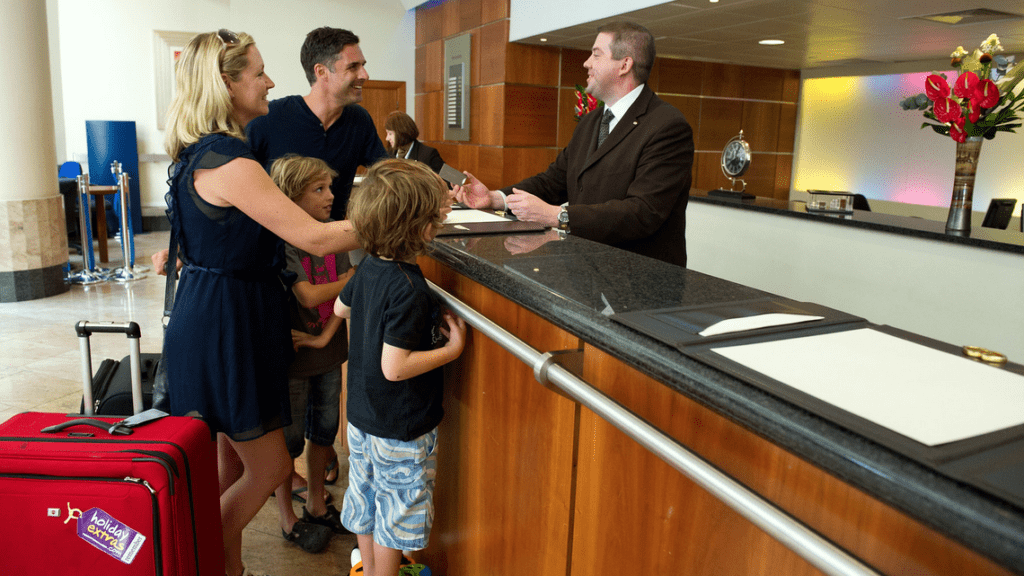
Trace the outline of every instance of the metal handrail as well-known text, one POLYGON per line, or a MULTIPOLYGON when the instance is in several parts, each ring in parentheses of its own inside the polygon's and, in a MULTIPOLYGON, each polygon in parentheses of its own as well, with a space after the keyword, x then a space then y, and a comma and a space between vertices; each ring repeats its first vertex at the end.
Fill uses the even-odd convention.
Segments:
POLYGON ((562 367, 551 362, 552 354, 538 351, 428 280, 430 286, 453 312, 474 328, 533 368, 538 380, 543 384, 554 384, 569 397, 586 407, 640 444, 824 573, 837 576, 879 576, 877 572, 787 513, 728 475, 611 398, 562 367))

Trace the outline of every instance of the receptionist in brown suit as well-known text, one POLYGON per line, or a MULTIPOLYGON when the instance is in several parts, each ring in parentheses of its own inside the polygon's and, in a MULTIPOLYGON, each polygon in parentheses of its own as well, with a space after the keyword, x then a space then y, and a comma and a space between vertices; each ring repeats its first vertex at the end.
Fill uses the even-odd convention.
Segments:
POLYGON ((686 266, 685 211, 688 199, 694 151, 692 129, 681 112, 656 96, 646 84, 655 56, 654 39, 646 28, 629 22, 615 22, 600 27, 590 56, 583 66, 588 70, 587 92, 606 103, 581 119, 570 141, 546 171, 501 190, 491 190, 467 172, 467 184, 455 187, 456 199, 472 208, 509 209, 518 219, 555 226, 574 235, 621 248, 682 266, 686 266))

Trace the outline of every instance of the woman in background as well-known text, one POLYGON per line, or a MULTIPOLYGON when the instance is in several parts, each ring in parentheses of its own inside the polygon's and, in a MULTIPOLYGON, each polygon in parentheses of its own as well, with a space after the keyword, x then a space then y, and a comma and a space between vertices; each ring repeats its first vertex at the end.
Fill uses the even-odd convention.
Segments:
POLYGON ((275 84, 265 73, 263 60, 250 35, 222 30, 195 36, 183 50, 176 67, 177 92, 168 112, 166 149, 172 160, 167 198, 173 248, 176 242, 183 265, 172 315, 165 334, 163 362, 167 365, 168 389, 172 415, 202 417, 217 435, 221 455, 234 451, 238 458, 235 466, 219 460, 226 576, 250 575, 241 558, 241 533, 273 491, 287 478, 291 468, 282 430, 290 421, 287 374, 293 356, 286 293, 279 274, 284 264, 281 239, 317 255, 348 251, 359 245, 348 221, 319 223, 282 193, 251 154, 243 133, 247 122, 268 112, 267 93, 275 84))
POLYGON ((405 113, 400 111, 394 111, 388 115, 385 121, 387 148, 388 154, 393 157, 416 160, 428 165, 435 173, 439 173, 444 163, 443 159, 435 148, 426 145, 418 141, 419 131, 415 121, 405 113))

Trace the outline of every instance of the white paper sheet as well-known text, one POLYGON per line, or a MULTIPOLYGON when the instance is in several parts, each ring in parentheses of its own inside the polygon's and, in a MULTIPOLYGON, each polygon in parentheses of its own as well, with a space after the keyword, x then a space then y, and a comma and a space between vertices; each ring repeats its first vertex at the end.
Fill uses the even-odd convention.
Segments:
POLYGON ((498 215, 493 212, 489 212, 471 209, 461 209, 459 210, 453 210, 448 216, 444 222, 445 225, 452 224, 475 223, 482 222, 494 222, 507 221, 508 219, 498 215))
POLYGON ((712 325, 698 334, 704 337, 773 326, 778 326, 824 319, 822 316, 805 315, 782 313, 768 313, 752 316, 727 319, 712 325))
POLYGON ((850 331, 755 344, 716 348, 714 352, 833 405, 929 446, 960 440, 1024 423, 1024 377, 968 358, 939 351, 870 329, 850 331))

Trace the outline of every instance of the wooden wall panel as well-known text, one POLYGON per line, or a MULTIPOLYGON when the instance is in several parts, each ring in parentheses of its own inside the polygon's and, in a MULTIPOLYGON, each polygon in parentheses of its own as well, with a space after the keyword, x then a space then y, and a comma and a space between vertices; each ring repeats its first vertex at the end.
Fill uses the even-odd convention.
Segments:
MULTIPOLYGON (((750 166, 742 178, 746 183, 748 192, 755 195, 771 198, 775 196, 777 154, 759 154, 755 152, 752 156, 750 166)), ((724 187, 728 187, 729 182, 719 168, 719 173, 724 183, 724 187)))
POLYGON ((709 96, 739 98, 743 98, 743 76, 745 67, 736 65, 715 63, 704 66, 702 85, 702 95, 709 96))
POLYGON ((772 102, 746 101, 743 103, 742 122, 741 127, 744 133, 744 138, 754 152, 776 152, 778 144, 779 126, 781 104, 772 102))
POLYGON ((446 39, 454 36, 462 30, 461 26, 461 17, 460 8, 463 2, 442 2, 439 6, 441 10, 441 37, 446 39))
POLYGON ((587 83, 587 71, 583 66, 584 62, 589 58, 590 53, 586 51, 573 49, 563 48, 561 54, 561 81, 560 86, 565 87, 574 88, 579 85, 585 88, 587 83))
POLYGON ((470 86, 475 87, 481 85, 481 79, 482 59, 480 56, 482 48, 482 36, 479 29, 476 29, 471 32, 470 48, 471 52, 470 73, 470 86))
MULTIPOLYGON (((816 569, 740 517, 616 429, 582 409, 580 418, 579 449, 572 566, 573 575, 602 573, 608 565, 629 566, 631 572, 643 574, 741 574, 745 576, 820 574, 816 569)), ((585 346, 583 378, 736 479, 885 574, 976 575, 1010 573, 982 557, 716 413, 637 372, 591 346, 585 346)))
POLYGON ((569 88, 562 88, 558 90, 558 106, 557 135, 556 144, 558 148, 563 148, 567 146, 575 129, 578 124, 574 117, 574 113, 576 102, 575 89, 569 88))
POLYGON ((486 146, 475 147, 476 155, 476 171, 472 173, 483 183, 491 189, 497 189, 508 184, 504 179, 503 167, 505 160, 504 148, 486 146))
POLYGON ((509 0, 481 0, 481 21, 484 24, 498 20, 508 18, 509 14, 509 0))
POLYGON ((746 66, 743 71, 744 82, 743 87, 743 98, 761 100, 778 101, 782 100, 784 82, 787 70, 746 66))
POLYGON ((791 184, 793 157, 789 154, 777 154, 776 159, 774 197, 775 199, 788 201, 791 184))
POLYGON ((708 99, 701 99, 701 104, 699 132, 700 150, 722 150, 727 142, 732 138, 737 135, 742 127, 742 117, 744 102, 737 100, 730 100, 708 99))
POLYGON ((419 46, 442 38, 441 6, 436 5, 425 5, 417 8, 416 15, 416 45, 419 46))
POLYGON ((424 141, 439 141, 443 139, 443 92, 430 92, 423 94, 417 94, 416 99, 416 117, 417 125, 420 131, 420 139, 424 141))
POLYGON ((501 144, 508 146, 534 146, 555 147, 557 142, 558 89, 553 87, 541 87, 513 85, 505 84, 504 89, 504 107, 501 115, 504 117, 504 136, 501 144))
MULTIPOLYGON (((435 574, 488 574, 565 576, 567 567, 576 411, 576 404, 544 388, 534 380, 532 368, 471 329, 462 357, 446 367, 445 414, 439 433, 437 484, 434 497, 436 512, 429 548, 411 556, 429 565, 435 574)), ((505 299, 424 257, 419 262, 427 277, 503 327, 514 329, 519 337, 540 351, 577 348, 578 340, 505 299)))
POLYGON ((504 162, 501 186, 510 186, 526 178, 544 171, 556 158, 559 150, 552 148, 504 148, 504 162))
POLYGON ((482 24, 482 0, 461 0, 457 3, 459 14, 459 22, 458 31, 466 31, 478 27, 482 24))
POLYGON ((695 97, 659 94, 659 97, 680 110, 683 114, 693 130, 695 149, 702 149, 700 144, 699 135, 701 108, 701 99, 695 97))
POLYGON ((657 93, 696 95, 701 95, 702 89, 705 63, 678 59, 659 58, 657 67, 659 75, 657 93))
POLYGON ((482 26, 478 31, 481 37, 479 57, 480 61, 480 85, 486 85, 498 84, 504 80, 506 63, 505 57, 508 40, 508 20, 503 20, 482 26))
POLYGON ((448 141, 433 141, 425 143, 437 149, 444 162, 461 171, 463 163, 460 160, 460 146, 454 142, 448 141))
POLYGON ((419 54, 423 53, 423 70, 417 69, 417 93, 439 91, 444 90, 443 51, 443 40, 437 40, 417 47, 417 66, 419 66, 419 54))
POLYGON ((799 91, 801 79, 801 75, 799 70, 787 70, 783 82, 783 89, 782 100, 786 102, 791 102, 795 103, 799 101, 799 91))
POLYGON ((512 43, 508 43, 506 51, 506 62, 514 63, 514 65, 506 67, 505 81, 509 83, 548 86, 557 86, 559 82, 559 48, 512 43))
POLYGON ((711 152, 696 152, 694 160, 692 188, 700 190, 711 190, 720 188, 729 189, 729 181, 724 175, 721 169, 720 160, 721 155, 720 151, 713 151, 711 152))
POLYGON ((502 85, 491 85, 471 89, 471 116, 470 120, 471 142, 478 144, 490 146, 498 146, 503 144, 503 136, 505 100, 505 93, 502 85))
POLYGON ((797 116, 797 105, 793 104, 784 104, 780 106, 779 129, 779 135, 776 150, 781 153, 788 153, 792 154, 794 151, 797 116))

